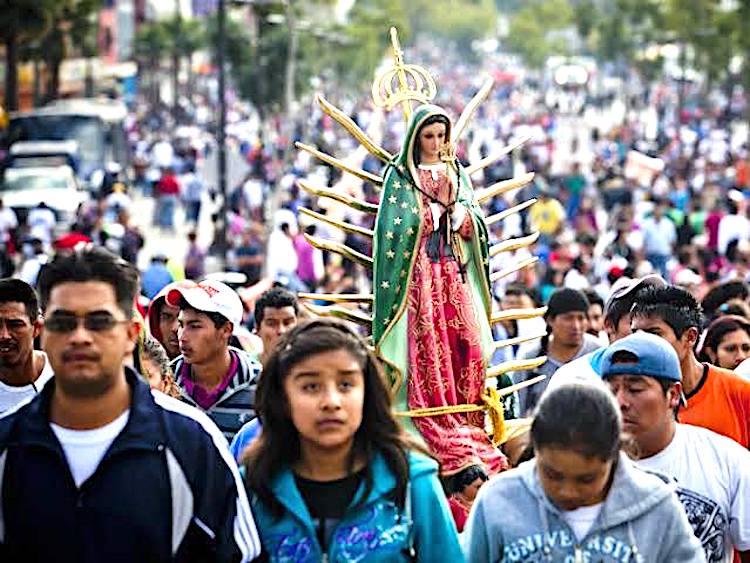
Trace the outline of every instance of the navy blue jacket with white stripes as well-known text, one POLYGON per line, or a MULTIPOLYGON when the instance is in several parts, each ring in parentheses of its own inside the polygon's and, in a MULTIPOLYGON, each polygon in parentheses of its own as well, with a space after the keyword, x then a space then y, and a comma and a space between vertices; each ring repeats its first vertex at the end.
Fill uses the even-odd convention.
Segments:
POLYGON ((205 414, 163 394, 153 393, 134 371, 126 367, 126 378, 133 392, 128 420, 92 475, 77 489, 61 446, 49 424, 49 405, 55 385, 54 377, 34 399, 0 418, 0 561, 97 563, 104 562, 238 562, 251 560, 260 553, 260 543, 239 473, 221 433, 205 414))

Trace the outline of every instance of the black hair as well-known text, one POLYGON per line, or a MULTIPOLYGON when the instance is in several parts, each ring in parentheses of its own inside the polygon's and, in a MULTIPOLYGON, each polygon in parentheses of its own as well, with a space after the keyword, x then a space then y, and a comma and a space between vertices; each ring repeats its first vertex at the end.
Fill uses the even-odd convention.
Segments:
POLYGON ((626 315, 630 314, 634 304, 639 294, 646 289, 646 287, 642 287, 634 291, 632 291, 627 295, 619 299, 612 301, 606 309, 605 307, 605 322, 611 323, 613 327, 617 327, 621 319, 626 315))
POLYGON ((747 283, 741 280, 733 280, 721 284, 713 288, 706 294, 701 303, 703 309, 706 315, 710 318, 714 316, 721 305, 733 299, 747 300, 750 295, 750 288, 747 283))
POLYGON ((589 303, 589 306, 594 305, 599 305, 603 311, 604 307, 604 301, 597 291, 590 289, 584 289, 583 291, 589 303))
POLYGON ((103 282, 109 284, 114 289, 118 306, 128 318, 132 318, 135 299, 138 292, 139 280, 138 272, 135 266, 104 248, 91 245, 87 245, 68 254, 58 255, 43 267, 40 273, 38 285, 42 309, 46 310, 52 289, 59 284, 71 282, 79 283, 90 282, 103 282))
POLYGON ((412 157, 415 164, 420 164, 420 146, 418 140, 418 136, 425 127, 438 123, 444 124, 446 128, 446 133, 445 142, 450 141, 450 130, 451 126, 450 121, 447 116, 440 114, 436 114, 429 117, 421 124, 416 133, 417 140, 414 144, 412 157))
POLYGON ((712 362, 707 351, 710 350, 715 353, 726 335, 743 329, 750 337, 750 321, 743 317, 735 315, 723 315, 714 320, 709 326, 704 337, 703 345, 697 358, 703 362, 712 362))
POLYGON ((203 314, 209 318, 213 323, 216 329, 218 329, 230 322, 225 316, 217 312, 200 310, 192 306, 185 298, 181 298, 180 303, 180 311, 189 310, 203 314))
POLYGON ((299 312, 299 306, 297 298, 293 293, 286 289, 281 287, 274 287, 263 293, 256 301, 254 311, 254 319, 256 327, 260 326, 264 317, 266 308, 276 308, 293 307, 296 316, 299 312))
POLYGON ((655 287, 651 286, 638 293, 638 297, 633 306, 631 312, 633 318, 640 317, 656 317, 665 322, 675 333, 676 338, 680 338, 688 328, 695 328, 700 331, 703 325, 703 316, 701 307, 691 293, 681 288, 675 286, 655 287))
POLYGON ((611 392, 601 383, 576 383, 564 383, 543 395, 536 409, 531 428, 531 440, 536 452, 545 447, 556 447, 574 451, 586 457, 595 457, 606 461, 616 459, 621 446, 621 435, 622 426, 620 410, 611 392))
POLYGON ((504 296, 528 296, 529 292, 525 286, 519 283, 511 283, 505 288, 504 296))
POLYGON ((0 280, 0 303, 17 302, 23 304, 27 315, 32 323, 36 321, 39 315, 39 305, 37 296, 34 290, 28 283, 16 278, 4 278, 0 280))
POLYGON ((470 465, 449 478, 447 485, 449 495, 462 492, 463 490, 477 479, 480 479, 486 482, 488 479, 488 475, 482 467, 478 465, 470 465))
POLYGON ((355 434, 354 443, 349 462, 349 472, 353 472, 354 457, 358 455, 366 459, 365 490, 361 501, 367 499, 373 486, 372 461, 376 452, 380 452, 396 479, 396 486, 392 492, 393 500, 403 507, 409 475, 408 451, 413 450, 425 453, 424 449, 411 439, 391 412, 391 397, 388 385, 379 363, 360 337, 345 324, 331 319, 317 319, 299 325, 283 336, 267 360, 256 391, 255 408, 264 430, 243 455, 242 462, 247 465, 246 485, 269 509, 275 516, 280 517, 284 510, 269 485, 281 466, 294 464, 301 456, 299 433, 292 421, 289 411, 289 400, 284 389, 284 382, 295 365, 313 355, 344 349, 357 360, 362 369, 364 380, 364 400, 361 425, 355 434))

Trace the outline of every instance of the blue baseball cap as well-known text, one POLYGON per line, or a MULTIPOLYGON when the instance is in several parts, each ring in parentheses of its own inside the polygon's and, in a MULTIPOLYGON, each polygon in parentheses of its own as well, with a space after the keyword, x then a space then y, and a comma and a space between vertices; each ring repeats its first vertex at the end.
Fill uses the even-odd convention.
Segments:
POLYGON ((681 371, 678 357, 672 346, 662 337, 640 331, 619 340, 607 348, 601 359, 601 374, 603 378, 616 375, 628 375, 645 376, 677 382, 681 382, 681 371), (613 361, 613 359, 618 352, 629 352, 638 360, 633 362, 613 361))

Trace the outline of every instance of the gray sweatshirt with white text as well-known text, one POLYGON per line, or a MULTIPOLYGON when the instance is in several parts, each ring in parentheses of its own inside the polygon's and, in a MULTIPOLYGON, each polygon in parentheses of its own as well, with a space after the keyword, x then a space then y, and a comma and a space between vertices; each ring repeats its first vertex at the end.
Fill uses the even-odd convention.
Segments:
POLYGON ((463 534, 464 550, 468 562, 475 563, 547 563, 639 563, 697 563, 705 561, 705 556, 673 489, 658 477, 636 467, 625 454, 620 454, 612 484, 599 515, 588 533, 580 542, 559 511, 545 494, 538 479, 535 460, 528 461, 517 468, 495 476, 480 489, 463 534))

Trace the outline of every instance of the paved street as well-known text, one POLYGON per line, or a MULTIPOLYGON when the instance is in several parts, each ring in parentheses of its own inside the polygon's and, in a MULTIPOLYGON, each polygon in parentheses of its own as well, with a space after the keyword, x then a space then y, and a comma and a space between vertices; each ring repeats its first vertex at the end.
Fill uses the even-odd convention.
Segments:
MULTIPOLYGON (((144 269, 155 252, 163 252, 180 260, 185 256, 187 249, 187 234, 191 228, 185 222, 183 209, 179 205, 175 214, 175 231, 171 233, 163 231, 152 224, 154 204, 153 198, 135 194, 132 215, 134 223, 139 226, 144 234, 145 246, 139 256, 139 268, 144 269)), ((248 169, 244 159, 236 148, 228 144, 227 153, 227 190, 230 191, 241 182, 248 169)), ((200 244, 207 249, 213 239, 213 224, 210 217, 218 207, 219 201, 215 203, 210 200, 207 188, 204 198, 198 229, 200 244)), ((198 172, 208 188, 217 186, 218 180, 217 154, 215 149, 198 165, 198 172)), ((220 261, 211 257, 207 261, 207 271, 215 271, 222 268, 220 261)))

